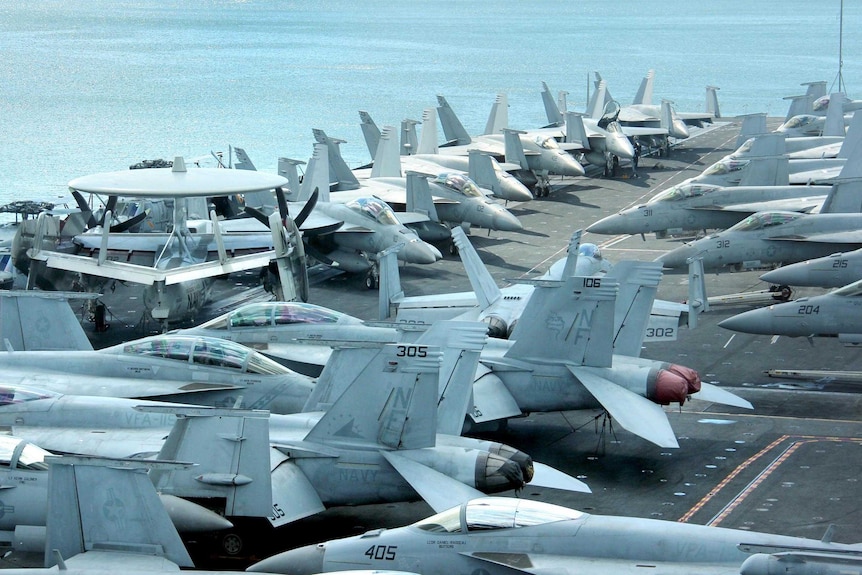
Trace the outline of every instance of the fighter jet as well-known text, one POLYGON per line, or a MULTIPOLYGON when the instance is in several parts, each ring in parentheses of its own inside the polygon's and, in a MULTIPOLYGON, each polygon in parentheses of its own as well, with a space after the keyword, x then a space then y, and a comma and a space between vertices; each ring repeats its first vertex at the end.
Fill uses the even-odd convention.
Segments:
POLYGON ((760 211, 781 210, 805 213, 819 210, 831 189, 831 185, 791 186, 722 186, 686 181, 659 192, 644 204, 627 208, 591 224, 586 231, 601 234, 638 234, 655 233, 658 238, 666 237, 668 233, 729 228, 748 216, 760 211))
MULTIPOLYGON (((617 120, 613 116, 613 112, 605 116, 604 109, 593 110, 584 115, 579 115, 566 109, 565 96, 567 92, 561 92, 560 103, 555 102, 547 84, 543 81, 541 94, 549 127, 542 130, 554 130, 557 137, 569 144, 579 144, 583 147, 584 159, 591 164, 602 168, 605 176, 611 175, 622 161, 631 161, 634 157, 634 149, 632 143, 617 120), (597 118, 592 114, 598 114, 597 118)), ((641 133, 642 137, 647 137, 647 133, 641 133)), ((663 135, 653 133, 649 136, 663 135)))
MULTIPOLYGON (((157 460, 186 460, 191 455, 197 456, 204 448, 209 455, 192 469, 185 467, 168 471, 154 470, 149 474, 175 527, 180 533, 191 534, 218 531, 227 538, 234 525, 224 515, 258 517, 271 511, 271 488, 269 481, 268 414, 264 412, 187 409, 177 408, 175 421, 161 450, 152 454, 157 460)), ((53 454, 16 436, 0 436, 0 485, 3 491, 3 513, 0 517, 0 539, 16 551, 37 552, 44 550, 46 521, 50 522, 48 511, 48 458, 53 454)), ((21 398, 25 392, 19 388, 13 396, 5 396, 6 403, 21 398)))
POLYGON ((657 258, 667 269, 683 269, 690 258, 701 257, 706 270, 725 271, 757 268, 780 263, 791 263, 828 255, 844 249, 862 248, 862 206, 859 201, 860 187, 855 164, 848 163, 840 180, 835 180, 829 195, 818 215, 779 211, 757 212, 730 228, 679 247, 657 258))
POLYGON ((854 282, 862 277, 862 249, 848 252, 841 252, 784 266, 768 272, 760 276, 761 280, 778 285, 823 287, 828 288, 838 288, 854 282))
POLYGON ((735 331, 754 334, 779 335, 794 337, 836 337, 844 345, 862 345, 862 281, 857 281, 823 295, 800 298, 796 300, 744 312, 721 321, 718 326, 735 331))
MULTIPOLYGON (((98 458, 75 456, 46 456, 47 489, 43 489, 52 510, 42 534, 44 542, 39 551, 44 553, 44 568, 18 568, 5 570, 14 575, 46 575, 64 572, 73 575, 97 575, 119 571, 134 575, 177 573, 182 568, 194 568, 192 560, 162 503, 164 500, 147 478, 147 473, 170 473, 195 467, 187 462, 98 458)), ((372 571, 352 571, 349 575, 417 575, 407 572, 376 570, 372 571)), ((203 575, 225 574, 237 575, 241 572, 194 570, 203 575)))
POLYGON ((684 366, 637 358, 646 331, 649 312, 661 274, 656 266, 640 261, 620 278, 563 276, 561 280, 535 280, 528 301, 507 340, 490 338, 483 352, 473 386, 474 410, 468 413, 471 422, 482 425, 533 412, 599 408, 605 410, 625 429, 660 446, 679 447, 664 413, 658 405, 686 401, 689 396, 707 398, 722 403, 751 408, 751 404, 714 386, 702 382, 695 371, 684 366), (615 317, 616 281, 624 284, 625 302, 618 306, 627 310, 625 317, 615 317))
POLYGON ((440 146, 441 153, 466 155, 469 149, 478 149, 490 152, 499 157, 505 157, 506 161, 520 163, 523 169, 532 171, 538 176, 547 180, 548 174, 567 176, 581 176, 585 173, 582 165, 570 154, 561 148, 555 139, 549 136, 531 136, 516 131, 520 145, 508 146, 504 135, 494 131, 500 124, 497 115, 507 108, 505 94, 499 94, 491 111, 485 131, 482 135, 471 137, 466 130, 445 98, 438 95, 438 116, 447 142, 440 146))
MULTIPOLYGON (((534 198, 528 187, 507 171, 491 154, 477 150, 468 150, 468 157, 445 154, 440 154, 437 142, 436 108, 427 108, 423 111, 421 139, 416 134, 416 120, 403 120, 401 124, 401 144, 400 148, 401 168, 406 171, 434 174, 449 172, 456 172, 468 177, 476 183, 480 188, 490 190, 494 197, 508 201, 529 201, 534 198)), ((371 158, 376 158, 381 132, 367 111, 360 111, 361 126, 371 158)), ((512 163, 504 167, 510 169, 521 169, 512 163)))
POLYGON ((838 573, 847 568, 859 566, 862 544, 848 545, 795 537, 651 519, 594 515, 540 501, 492 497, 473 500, 405 527, 375 531, 287 551, 254 564, 248 570, 254 572, 274 572, 299 575, 363 568, 391 568, 414 569, 426 575, 481 572, 491 575, 535 574, 540 573, 555 575, 574 572, 635 573, 647 569, 655 572, 706 575, 766 575, 796 568, 802 573, 838 573))
MULTIPOLYGON (((279 170, 287 176, 288 188, 284 210, 289 213, 299 213, 311 206, 309 218, 319 217, 343 223, 333 233, 306 236, 305 253, 323 263, 350 273, 366 273, 369 280, 368 287, 373 287, 375 279, 373 254, 395 245, 403 245, 398 258, 409 263, 430 264, 442 258, 438 249, 422 240, 400 220, 386 203, 369 195, 354 198, 344 203, 336 201, 330 193, 330 163, 332 158, 325 144, 315 142, 314 151, 301 184, 296 169, 297 161, 286 159, 279 160, 279 170), (310 203, 316 190, 319 197, 314 204, 310 203)), ((277 197, 270 194, 263 194, 247 200, 247 204, 266 210, 275 210, 277 197)), ((261 229, 258 221, 247 217, 249 229, 261 229)), ((411 214, 427 221, 427 215, 411 214)))
MULTIPOLYGON (((437 220, 452 225, 470 225, 490 230, 519 231, 524 228, 518 219, 502 205, 487 197, 471 179, 463 174, 446 170, 429 174, 423 187, 428 189, 426 195, 432 198, 433 210, 437 220)), ((397 208, 408 206, 408 179, 403 177, 397 139, 393 127, 385 127, 381 136, 371 173, 358 174, 352 171, 348 174, 335 173, 340 183, 352 177, 356 188, 350 191, 340 184, 338 192, 332 195, 334 201, 344 202, 361 195, 372 195, 397 208)), ((322 136, 329 148, 330 156, 341 153, 336 143, 322 136)), ((342 161, 334 165, 344 165, 342 161)))
MULTIPOLYGON (((705 124, 712 123, 721 116, 717 95, 718 87, 712 86, 706 86, 706 92, 705 111, 697 112, 681 112, 674 110, 674 115, 686 124, 701 127, 705 124)), ((652 103, 653 98, 655 70, 649 70, 642 81, 630 107, 643 113, 647 114, 660 115, 658 107, 652 103)))
MULTIPOLYGON (((318 392, 308 400, 310 411, 294 415, 273 415, 269 417, 272 496, 269 524, 277 527, 332 506, 414 500, 421 496, 437 511, 480 494, 522 487, 528 481, 547 486, 588 492, 584 483, 533 461, 527 455, 502 444, 452 435, 439 430, 462 426, 471 379, 485 337, 481 325, 454 327, 446 326, 433 337, 437 341, 448 337, 442 357, 440 347, 423 343, 390 345, 374 349, 364 348, 338 349, 331 364, 351 366, 351 374, 333 377, 331 369, 321 375, 318 392)), ((26 392, 8 387, 7 391, 19 400, 0 406, 0 421, 11 426, 17 435, 57 451, 115 456, 159 450, 177 405, 135 400, 26 392)))

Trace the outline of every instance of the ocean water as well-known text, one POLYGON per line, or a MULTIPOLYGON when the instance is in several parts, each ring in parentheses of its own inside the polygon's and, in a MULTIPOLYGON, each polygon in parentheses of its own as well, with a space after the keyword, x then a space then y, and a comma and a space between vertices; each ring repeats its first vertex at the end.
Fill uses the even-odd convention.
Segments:
MULTIPOLYGON (((444 94, 470 133, 481 133, 496 93, 508 94, 510 127, 542 126, 541 82, 546 80, 553 91, 568 90, 570 109, 584 110, 590 72, 600 71, 615 99, 629 103, 648 68, 656 70, 655 97, 672 99, 679 110, 702 110, 705 85, 717 85, 724 116, 761 112, 784 117, 788 104, 781 98, 803 92, 802 82, 824 80, 830 89, 838 89, 840 0, 713 0, 588 0, 527 2, 464 0, 367 1, 239 0, 165 0, 158 2, 110 0, 0 0, 0 150, 0 204, 17 199, 64 200, 68 180, 90 173, 123 169, 140 160, 181 156, 214 166, 209 152, 244 147, 260 170, 274 171, 280 156, 307 160, 313 148, 312 127, 347 141, 341 146, 347 163, 355 167, 370 160, 359 128, 358 109, 368 110, 379 126, 396 125, 404 118, 421 119, 422 109, 436 105, 436 94, 444 94)), ((843 13, 843 79, 852 98, 862 76, 862 3, 847 1, 843 13)))

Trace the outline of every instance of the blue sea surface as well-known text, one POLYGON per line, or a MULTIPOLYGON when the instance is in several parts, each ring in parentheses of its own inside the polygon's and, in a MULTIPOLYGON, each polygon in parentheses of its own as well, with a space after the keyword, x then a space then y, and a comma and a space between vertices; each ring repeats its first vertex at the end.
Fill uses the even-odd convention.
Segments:
MULTIPOLYGON (((672 99, 679 111, 703 110, 705 86, 717 85, 724 116, 761 112, 783 117, 788 106, 783 97, 804 92, 801 82, 824 80, 834 90, 838 72, 840 0, 719 0, 708 2, 609 0, 514 2, 416 0, 404 1, 165 0, 160 2, 101 0, 43 0, 27 2, 0 1, 0 96, 3 102, 0 117, 0 204, 16 199, 58 199, 67 197, 66 182, 85 174, 123 169, 141 160, 182 155, 214 166, 210 151, 227 151, 229 145, 244 147, 260 170, 275 171, 278 156, 307 159, 313 148, 312 127, 344 140, 343 155, 352 167, 370 161, 359 127, 358 109, 368 110, 379 126, 396 125, 404 118, 421 119, 422 109, 436 105, 436 94, 444 94, 470 133, 481 133, 496 93, 508 94, 510 127, 529 128, 544 124, 540 82, 546 81, 553 91, 569 90, 569 109, 584 110, 590 72, 600 71, 615 99, 629 103, 647 69, 656 69, 655 97, 672 99)), ((843 74, 851 98, 862 74, 862 2, 845 2, 843 18, 843 74)))

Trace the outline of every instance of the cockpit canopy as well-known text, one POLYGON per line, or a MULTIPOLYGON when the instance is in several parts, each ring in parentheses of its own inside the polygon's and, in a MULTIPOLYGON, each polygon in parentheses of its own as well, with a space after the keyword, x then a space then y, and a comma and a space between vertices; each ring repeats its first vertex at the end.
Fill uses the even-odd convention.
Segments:
POLYGON ((56 398, 62 394, 46 390, 30 387, 21 387, 14 385, 2 385, 0 388, 0 406, 15 404, 38 400, 56 398))
POLYGON ((37 446, 27 442, 19 438, 4 435, 0 435, 0 469, 14 469, 36 471, 43 471, 48 469, 48 465, 44 462, 46 457, 53 454, 37 446))
POLYGON ((801 115, 793 116, 778 128, 777 131, 781 131, 799 128, 807 126, 818 120, 821 117, 808 114, 803 114, 801 115))
POLYGON ((535 137, 535 143, 540 147, 544 149, 555 150, 560 148, 559 144, 555 138, 548 136, 541 135, 535 137))
POLYGON ((661 192, 648 201, 647 204, 651 204, 659 202, 669 202, 680 201, 689 198, 701 196, 720 188, 721 186, 697 183, 689 183, 683 182, 661 192))
POLYGON ((313 304, 301 302, 261 302, 244 306, 236 310, 213 319, 201 325, 199 329, 222 330, 229 330, 237 328, 258 327, 266 327, 295 324, 319 324, 360 323, 360 320, 334 310, 313 304))
POLYGON ((758 212, 748 217, 730 228, 729 231, 751 231, 778 226, 798 219, 803 215, 795 212, 758 212))
POLYGON ((363 197, 348 201, 345 205, 353 211, 378 222, 387 225, 399 225, 399 222, 390 206, 380 199, 372 197, 363 197))
POLYGON ((434 178, 433 182, 451 189, 456 192, 469 197, 482 197, 483 195, 478 186, 472 179, 462 174, 456 173, 442 173, 434 178))
POLYGON ((104 349, 104 353, 118 353, 161 358, 207 366, 227 368, 243 372, 265 375, 294 373, 280 364, 247 347, 237 343, 213 337, 194 336, 174 334, 163 334, 104 349))
POLYGON ((578 252, 579 256, 589 257, 598 260, 602 260, 602 255, 601 250, 596 244, 590 243, 584 243, 579 245, 578 252))
POLYGON ((538 501, 500 497, 490 497, 486 498, 478 498, 415 523, 414 526, 425 531, 437 533, 463 533, 481 531, 518 528, 570 520, 578 520, 588 517, 585 513, 559 506, 538 501))
POLYGON ((704 176, 721 175, 741 170, 751 162, 748 160, 738 160, 734 159, 732 160, 724 159, 715 163, 704 171, 702 175, 704 176))

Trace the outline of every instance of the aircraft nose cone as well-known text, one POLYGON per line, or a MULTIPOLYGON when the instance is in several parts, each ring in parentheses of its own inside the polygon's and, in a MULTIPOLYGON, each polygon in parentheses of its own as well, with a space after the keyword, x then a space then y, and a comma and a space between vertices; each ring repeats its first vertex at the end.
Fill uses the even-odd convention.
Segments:
POLYGON ((523 226, 519 219, 507 210, 502 209, 493 215, 493 222, 495 230, 511 232, 523 230, 523 226))
POLYGON ((813 268, 807 261, 778 268, 765 273, 759 277, 763 281, 777 285, 800 286, 815 286, 819 284, 811 278, 817 274, 812 274, 813 268))
POLYGON ((322 544, 306 546, 280 553, 252 565, 245 570, 251 572, 281 573, 291 575, 311 575, 324 572, 323 563, 326 546, 322 544))
POLYGON ((586 232, 609 235, 629 233, 623 225, 628 219, 620 213, 607 216, 587 227, 586 232))
POLYGON ((685 245, 677 248, 658 257, 653 261, 661 262, 664 268, 673 269, 677 269, 688 268, 687 260, 697 254, 698 254, 698 249, 691 245, 685 245))
POLYGON ((770 311, 771 305, 770 308, 764 308, 747 311, 725 319, 717 323, 721 327, 730 330, 745 333, 765 335, 773 335, 773 319, 770 311))
POLYGON ((630 140, 622 134, 607 139, 605 146, 610 153, 620 158, 627 159, 633 159, 634 155, 634 149, 630 140))
POLYGON ((561 152, 559 158, 560 160, 558 164, 559 175, 568 176, 581 176, 585 175, 585 171, 580 162, 567 152, 561 152))
POLYGON ((398 259, 409 263, 426 264, 431 264, 442 258, 442 255, 437 248, 427 243, 417 239, 407 242, 402 250, 398 251, 398 259))
POLYGON ((672 123, 670 133, 671 136, 677 139, 687 139, 690 135, 688 129, 683 120, 675 119, 672 123))
POLYGON ((533 196, 529 189, 522 183, 514 177, 506 177, 501 180, 501 189, 497 197, 510 201, 529 201, 533 199, 533 196))

